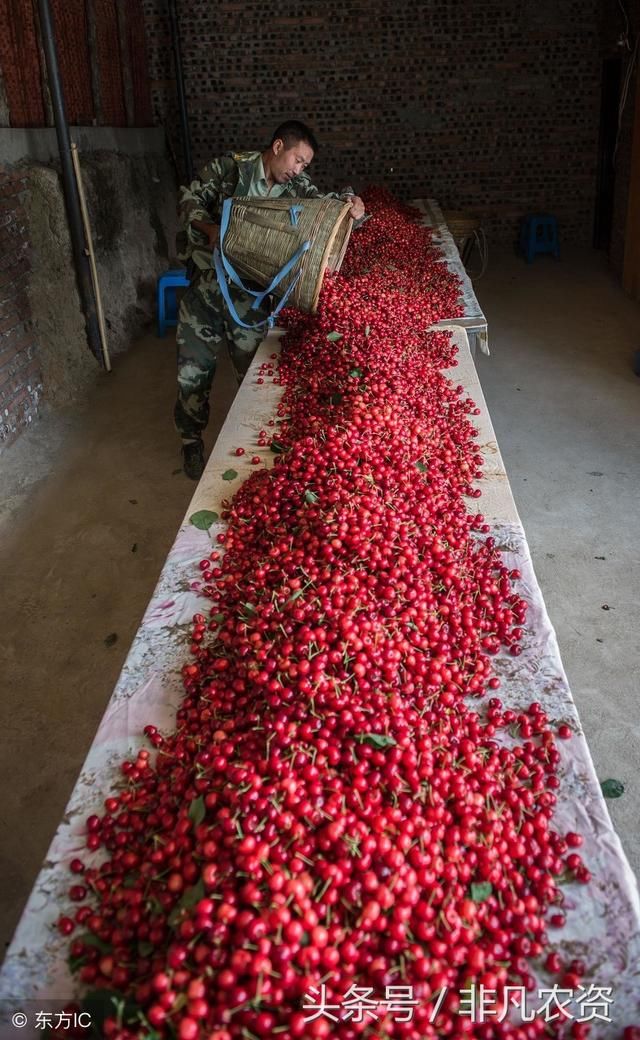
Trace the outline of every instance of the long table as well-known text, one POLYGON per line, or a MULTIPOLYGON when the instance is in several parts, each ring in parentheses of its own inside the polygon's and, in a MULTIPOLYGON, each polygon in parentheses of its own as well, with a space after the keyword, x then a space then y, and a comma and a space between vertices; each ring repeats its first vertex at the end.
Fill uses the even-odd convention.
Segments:
MULTIPOLYGON (((200 508, 221 511, 223 499, 228 498, 253 468, 248 460, 255 452, 262 455, 265 465, 272 465, 271 453, 257 448, 257 435, 275 411, 281 391, 268 380, 258 384, 260 366, 279 350, 277 330, 263 342, 235 399, 167 559, 104 716, 7 953, 0 977, 0 998, 4 1012, 22 1007, 32 1020, 37 1008, 52 1000, 67 1001, 77 990, 66 964, 68 943, 53 926, 66 902, 70 878, 67 865, 76 854, 87 860, 84 825, 87 816, 100 810, 118 774, 118 763, 146 744, 141 732, 146 724, 170 728, 181 696, 180 666, 187 659, 191 615, 202 609, 198 565, 223 527, 218 522, 207 533, 190 524, 189 517, 200 508), (221 475, 232 467, 239 476, 229 483, 221 475), (244 446, 246 455, 235 457, 237 446, 244 446)), ((465 329, 452 333, 459 350, 459 365, 450 371, 451 379, 462 384, 480 408, 478 444, 486 460, 482 497, 470 507, 482 511, 505 555, 507 565, 522 571, 522 591, 531 606, 522 656, 499 655, 495 666, 503 681, 501 698, 516 709, 538 699, 552 720, 569 722, 576 735, 568 742, 559 742, 562 756, 555 828, 582 832, 586 840, 581 851, 594 879, 587 887, 573 883, 565 886, 567 923, 556 944, 562 956, 584 958, 589 969, 588 982, 613 989, 612 1021, 597 1021, 596 1040, 616 1040, 625 1024, 640 1020, 640 900, 636 883, 608 814, 562 665, 557 644, 543 601, 471 354, 465 329)), ((14 1039, 31 1035, 8 1024, 0 1036, 14 1039)))
POLYGON ((442 263, 461 280, 459 302, 464 310, 462 316, 453 317, 444 317, 436 326, 446 328, 455 325, 466 330, 472 357, 478 347, 483 354, 489 355, 488 330, 488 323, 477 299, 472 281, 466 270, 453 237, 447 225, 439 203, 433 198, 419 198, 411 200, 410 205, 423 214, 422 223, 432 230, 432 242, 440 254, 442 263))

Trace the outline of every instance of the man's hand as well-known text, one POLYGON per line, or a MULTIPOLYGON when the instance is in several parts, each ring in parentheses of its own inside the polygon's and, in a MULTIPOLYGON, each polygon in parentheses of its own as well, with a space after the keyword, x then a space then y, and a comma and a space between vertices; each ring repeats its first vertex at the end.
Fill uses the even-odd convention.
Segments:
POLYGON ((353 196, 350 198, 351 204, 351 208, 348 215, 354 220, 357 220, 364 216, 365 212, 365 207, 361 198, 357 196, 353 196))
POLYGON ((219 244, 219 236, 220 228, 218 224, 197 220, 192 220, 191 225, 194 229, 207 236, 209 247, 212 249, 219 244))

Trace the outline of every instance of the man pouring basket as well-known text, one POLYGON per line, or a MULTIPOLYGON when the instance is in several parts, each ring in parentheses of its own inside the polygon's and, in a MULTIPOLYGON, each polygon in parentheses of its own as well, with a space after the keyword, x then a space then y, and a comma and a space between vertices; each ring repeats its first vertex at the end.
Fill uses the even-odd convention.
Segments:
POLYGON ((181 301, 177 333, 178 395, 174 413, 176 427, 181 437, 184 472, 192 479, 199 480, 204 468, 203 433, 209 418, 209 397, 220 347, 226 343, 238 380, 242 380, 272 318, 268 302, 271 290, 280 296, 280 306, 288 302, 301 306, 306 291, 306 309, 313 309, 323 278, 317 264, 338 268, 348 239, 348 227, 337 233, 337 225, 363 219, 364 203, 350 191, 322 194, 305 173, 318 147, 314 133, 302 122, 291 120, 278 126, 266 151, 233 153, 211 161, 202 170, 199 178, 181 190, 179 208, 182 226, 180 259, 190 262, 191 284, 181 301), (276 252, 280 242, 289 255, 283 267, 277 262, 264 281, 271 253, 276 252), (247 241, 238 266, 229 259, 239 230, 247 241), (343 206, 319 201, 297 205, 288 200, 342 200, 343 206), (313 246, 314 260, 303 256, 313 246), (258 269, 263 276, 258 286, 258 269))

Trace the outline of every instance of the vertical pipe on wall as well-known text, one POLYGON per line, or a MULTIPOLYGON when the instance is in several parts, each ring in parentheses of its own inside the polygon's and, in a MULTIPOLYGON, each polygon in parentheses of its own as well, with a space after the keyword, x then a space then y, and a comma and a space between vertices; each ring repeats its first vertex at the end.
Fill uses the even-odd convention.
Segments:
POLYGON ((59 67, 49 0, 38 0, 41 31, 61 164, 63 187, 79 294, 84 315, 88 345, 97 360, 102 361, 102 349, 97 315, 92 285, 90 267, 86 249, 77 184, 75 178, 71 153, 71 145, 59 67))
POLYGON ((189 125, 185 91, 180 39, 178 15, 176 5, 176 0, 168 0, 176 80, 183 145, 184 162, 188 181, 192 181, 194 176, 189 125))

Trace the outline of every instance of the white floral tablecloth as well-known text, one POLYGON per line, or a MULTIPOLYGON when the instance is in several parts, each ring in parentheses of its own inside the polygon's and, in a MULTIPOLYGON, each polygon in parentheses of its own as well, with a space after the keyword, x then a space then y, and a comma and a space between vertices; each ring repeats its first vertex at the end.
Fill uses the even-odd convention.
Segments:
MULTIPOLYGON (((259 366, 279 349, 277 330, 262 344, 230 411, 174 543, 68 805, 9 948, 0 977, 0 998, 4 1012, 50 999, 69 1000, 76 991, 66 963, 68 941, 59 936, 54 923, 64 907, 71 877, 66 866, 74 855, 88 856, 84 847, 84 822, 89 814, 100 811, 118 771, 118 763, 144 744, 143 725, 170 726, 181 695, 180 667, 186 659, 190 618, 204 605, 198 595, 198 561, 209 552, 221 525, 204 532, 189 524, 189 516, 198 509, 221 511, 221 506, 251 469, 250 456, 259 452, 270 466, 273 455, 257 448, 257 434, 274 414, 280 391, 268 381, 257 384, 259 366), (228 468, 236 469, 239 477, 230 483, 221 478, 228 468), (237 458, 234 453, 237 446, 245 447, 246 454, 237 458)), ((612 988, 611 1022, 595 1022, 594 1040, 615 1040, 626 1024, 640 1020, 640 902, 636 883, 608 815, 562 665, 559 651, 536 578, 464 330, 453 332, 459 348, 459 365, 450 372, 452 380, 463 384, 480 409, 478 443, 486 459, 483 495, 472 507, 483 512, 507 558, 507 564, 522 571, 522 590, 530 605, 524 650, 520 657, 500 656, 496 664, 504 679, 500 697, 512 707, 540 700, 551 719, 568 721, 577 734, 570 742, 559 742, 562 755, 561 777, 555 826, 563 830, 575 829, 584 835, 583 857, 594 877, 589 885, 570 884, 565 887, 567 922, 556 944, 561 954, 584 959, 589 972, 583 983, 612 988)), ((32 1035, 6 1021, 1 1037, 14 1038, 32 1035)))

